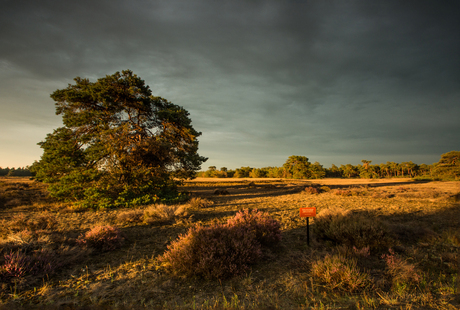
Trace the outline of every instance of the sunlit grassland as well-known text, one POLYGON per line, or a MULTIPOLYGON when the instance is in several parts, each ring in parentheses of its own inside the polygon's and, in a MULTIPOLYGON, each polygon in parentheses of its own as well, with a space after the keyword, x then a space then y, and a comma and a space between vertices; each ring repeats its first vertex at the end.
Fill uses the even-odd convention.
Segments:
MULTIPOLYGON (((52 275, 3 279, 0 289, 0 305, 6 308, 54 305, 71 309, 89 305, 114 308, 229 309, 251 308, 290 309, 418 309, 422 308, 453 309, 460 307, 460 208, 459 204, 460 182, 415 182, 409 179, 364 180, 360 179, 289 180, 277 179, 196 179, 185 183, 180 190, 190 192, 196 203, 175 207, 181 210, 168 217, 152 216, 152 206, 145 206, 134 209, 118 209, 95 211, 74 210, 70 205, 54 202, 47 195, 44 186, 24 178, 2 178, 0 182, 0 262, 4 263, 4 255, 19 250, 30 252, 45 249, 55 253, 60 265, 52 275), (250 272, 242 276, 224 280, 172 277, 166 272, 157 259, 178 236, 197 223, 208 225, 214 222, 224 222, 235 215, 237 211, 249 208, 263 210, 281 223, 283 238, 280 246, 266 253, 264 259, 252 266, 250 272), (326 240, 317 240, 314 233, 315 219, 310 219, 311 241, 307 247, 306 219, 299 217, 299 207, 316 207, 318 214, 329 208, 339 208, 383 222, 388 227, 393 243, 388 250, 371 255, 362 249, 354 249, 326 240), (119 227, 127 240, 120 249, 104 252, 79 247, 76 241, 80 235, 98 225, 110 225, 119 227), (327 257, 335 257, 327 267, 353 266, 352 261, 356 261, 356 268, 351 271, 361 275, 369 281, 358 290, 329 280, 314 268, 327 257), (303 190, 311 185, 321 189, 321 194, 308 194, 303 190), (215 189, 225 189, 229 195, 214 195, 215 189), (393 265, 387 263, 388 257, 394 258, 393 265), (336 283, 335 289, 330 283, 336 283)), ((346 279, 342 276, 339 280, 345 283, 346 279)))

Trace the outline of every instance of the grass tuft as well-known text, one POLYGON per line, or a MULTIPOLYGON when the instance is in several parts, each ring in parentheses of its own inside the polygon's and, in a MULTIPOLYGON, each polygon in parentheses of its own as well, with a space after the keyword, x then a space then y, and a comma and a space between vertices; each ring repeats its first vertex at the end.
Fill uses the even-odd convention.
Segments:
POLYGON ((387 248, 392 242, 389 231, 385 224, 377 219, 372 217, 368 214, 356 213, 352 213, 346 210, 339 208, 329 208, 319 213, 315 219, 314 231, 319 239, 328 240, 340 245, 346 245, 350 247, 363 248, 368 247, 372 250, 377 251, 387 248))
POLYGON ((324 284, 328 290, 336 290, 353 293, 363 290, 370 285, 370 280, 369 275, 358 270, 356 259, 348 258, 338 254, 333 255, 327 254, 325 257, 317 260, 312 263, 311 270, 312 276, 324 284))

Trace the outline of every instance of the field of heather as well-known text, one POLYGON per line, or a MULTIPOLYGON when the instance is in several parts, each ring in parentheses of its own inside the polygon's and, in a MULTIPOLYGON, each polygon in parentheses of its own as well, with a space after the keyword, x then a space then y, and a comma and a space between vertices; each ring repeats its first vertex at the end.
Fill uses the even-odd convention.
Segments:
POLYGON ((44 186, 25 177, 0 178, 0 309, 38 308, 42 309, 157 309, 459 309, 460 302, 460 182, 416 182, 410 179, 349 180, 343 179, 301 180, 267 179, 196 179, 185 183, 180 190, 190 193, 191 199, 182 205, 153 205, 130 209, 114 209, 94 211, 82 210, 51 200, 44 186), (205 227, 221 227, 241 211, 256 209, 278 222, 281 240, 261 247, 261 251, 243 272, 217 277, 210 273, 194 273, 196 266, 185 266, 186 272, 162 257, 179 237, 198 225, 205 227), (310 246, 307 245, 306 219, 298 216, 300 207, 316 207, 318 216, 310 219, 310 246), (95 237, 111 236, 101 244, 95 237), (113 229, 101 236, 102 227, 113 229))

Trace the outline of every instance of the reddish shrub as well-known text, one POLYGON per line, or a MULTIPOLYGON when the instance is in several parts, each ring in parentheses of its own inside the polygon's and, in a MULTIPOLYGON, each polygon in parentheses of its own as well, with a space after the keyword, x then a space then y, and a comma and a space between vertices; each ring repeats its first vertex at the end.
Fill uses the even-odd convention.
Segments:
POLYGON ((278 222, 269 217, 265 212, 244 210, 244 212, 239 211, 234 218, 228 220, 227 224, 215 224, 209 227, 197 226, 190 228, 187 234, 179 236, 179 239, 170 244, 166 253, 159 258, 160 262, 174 274, 187 276, 196 275, 208 278, 226 278, 246 272, 251 264, 256 262, 262 255, 261 244, 273 245, 281 240, 280 226, 278 222))
POLYGON ((259 242, 263 245, 270 246, 274 245, 281 241, 281 237, 280 224, 275 220, 268 215, 270 214, 255 209, 251 211, 246 209, 246 210, 238 212, 235 217, 227 221, 227 225, 230 227, 245 227, 249 230, 254 232, 257 240, 259 242))
POLYGON ((353 194, 354 193, 350 190, 341 189, 337 189, 334 193, 336 194, 334 195, 345 196, 352 196, 353 194))
POLYGON ((317 188, 313 187, 306 187, 303 192, 305 194, 319 194, 320 192, 317 188))
POLYGON ((52 254, 43 250, 29 255, 25 253, 20 251, 12 252, 4 255, 5 261, 1 272, 5 278, 10 277, 15 277, 19 278, 27 275, 46 274, 51 274, 59 265, 52 254))
POLYGON ((173 273, 188 276, 196 275, 208 278, 225 278, 245 272, 249 267, 248 265, 255 262, 261 255, 260 245, 256 240, 253 232, 247 229, 247 226, 230 226, 219 224, 215 224, 209 227, 197 226, 190 228, 187 234, 179 236, 179 239, 170 244, 166 253, 159 258, 163 265, 173 273))
POLYGON ((382 258, 386 261, 387 270, 393 281, 393 285, 399 285, 404 284, 413 286, 419 283, 421 279, 421 277, 415 266, 404 259, 395 254, 393 250, 389 248, 389 254, 382 255, 382 258))
POLYGON ((5 276, 14 277, 21 277, 31 272, 32 266, 33 268, 33 263, 31 257, 19 251, 15 252, 11 252, 4 255, 5 261, 3 267, 3 271, 5 276))
POLYGON ((77 240, 77 244, 88 246, 100 250, 104 251, 113 250, 118 248, 124 243, 124 238, 120 230, 116 227, 108 225, 106 226, 99 226, 95 227, 86 233, 85 235, 81 235, 77 240))

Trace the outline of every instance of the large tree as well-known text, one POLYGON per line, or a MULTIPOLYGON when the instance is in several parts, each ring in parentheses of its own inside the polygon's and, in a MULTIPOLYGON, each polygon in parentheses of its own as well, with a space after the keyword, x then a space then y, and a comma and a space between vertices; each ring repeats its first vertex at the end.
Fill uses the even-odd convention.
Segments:
POLYGON ((76 83, 51 94, 56 103, 56 114, 62 116, 64 126, 47 135, 46 140, 38 144, 45 150, 40 161, 32 166, 37 179, 50 184, 50 190, 52 195, 63 200, 71 200, 93 206, 127 205, 153 202, 159 199, 172 199, 177 196, 177 180, 192 178, 206 158, 199 156, 197 137, 202 135, 192 127, 188 112, 183 108, 160 97, 153 96, 149 87, 132 71, 128 70, 109 75, 94 82, 78 77, 74 79, 76 83))
POLYGON ((456 180, 460 178, 460 151, 451 151, 441 155, 439 162, 434 165, 435 169, 435 173, 439 178, 446 179, 451 179, 456 180))
POLYGON ((311 164, 308 158, 304 156, 299 156, 293 155, 288 158, 283 167, 287 173, 286 177, 290 178, 299 179, 308 179, 312 178, 311 164))

